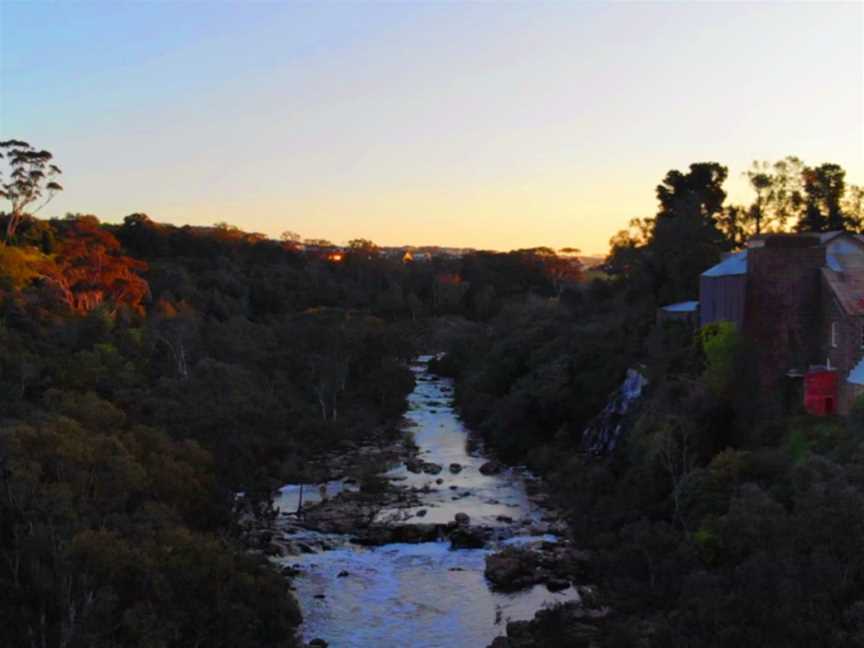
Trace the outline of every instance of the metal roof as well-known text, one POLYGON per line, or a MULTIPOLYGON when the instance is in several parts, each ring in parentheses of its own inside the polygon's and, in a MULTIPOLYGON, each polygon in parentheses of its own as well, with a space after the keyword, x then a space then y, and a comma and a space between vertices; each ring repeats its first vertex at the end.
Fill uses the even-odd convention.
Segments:
POLYGON ((843 266, 837 256, 830 252, 826 252, 826 263, 828 267, 832 270, 836 272, 843 272, 843 266))
POLYGON ((730 276, 747 274, 747 251, 746 249, 739 252, 732 254, 718 264, 702 273, 703 277, 713 277, 730 276))
POLYGON ((864 385, 864 360, 860 360, 857 364, 850 372, 847 378, 847 382, 859 385, 864 385))
POLYGON ((680 302, 661 307, 661 309, 667 312, 695 312, 699 306, 699 301, 687 301, 683 302, 680 302))

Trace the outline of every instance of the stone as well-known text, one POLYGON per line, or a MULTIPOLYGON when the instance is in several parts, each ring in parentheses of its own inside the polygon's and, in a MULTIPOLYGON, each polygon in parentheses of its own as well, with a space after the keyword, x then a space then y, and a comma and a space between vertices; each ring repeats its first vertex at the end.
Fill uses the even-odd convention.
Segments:
POLYGON ((432 475, 438 474, 443 470, 441 465, 429 462, 424 462, 422 468, 422 472, 429 474, 434 474, 432 475))
POLYGON ((513 621, 507 623, 506 628, 507 635, 509 639, 518 639, 530 637, 531 622, 522 620, 523 621, 513 621))
POLYGON ((390 538, 389 542, 406 543, 418 543, 436 541, 439 537, 438 526, 434 524, 406 524, 394 526, 390 531, 390 538))
POLYGON ((427 513, 427 510, 425 509, 421 509, 417 511, 415 515, 418 517, 425 517, 427 513))
POLYGON ((547 574, 540 568, 538 555, 532 551, 513 547, 509 547, 499 552, 485 556, 485 575, 495 588, 508 591, 515 591, 542 582, 547 574))
POLYGON ((547 589, 551 592, 556 592, 561 591, 567 589, 570 585, 569 581, 553 577, 546 581, 546 585, 547 589))
POLYGON ((497 521, 509 524, 513 524, 513 520, 512 517, 504 515, 498 515, 496 518, 497 521))
POLYGON ((484 547, 486 543, 486 539, 484 534, 479 528, 458 527, 450 533, 449 537, 451 545, 451 549, 479 549, 484 547))
POLYGON ((479 469, 480 472, 485 475, 492 475, 499 474, 503 470, 503 466, 499 462, 492 460, 490 460, 481 465, 479 469))
POLYGON ((406 469, 410 472, 414 473, 418 473, 422 472, 424 464, 423 460, 415 459, 410 459, 405 462, 406 469))
POLYGON ((274 542, 271 542, 265 547, 264 552, 265 554, 271 557, 281 557, 285 555, 285 551, 282 546, 274 542))
POLYGON ((470 516, 463 512, 459 512, 454 515, 454 519, 456 523, 463 526, 467 526, 470 522, 470 516))
POLYGON ((348 571, 342 570, 337 574, 337 578, 344 578, 350 576, 350 574, 348 571))
POLYGON ((449 466, 449 471, 453 474, 457 474, 461 472, 462 470, 462 466, 458 463, 451 463, 449 466))
POLYGON ((324 639, 316 638, 308 643, 309 648, 327 648, 329 644, 324 639))

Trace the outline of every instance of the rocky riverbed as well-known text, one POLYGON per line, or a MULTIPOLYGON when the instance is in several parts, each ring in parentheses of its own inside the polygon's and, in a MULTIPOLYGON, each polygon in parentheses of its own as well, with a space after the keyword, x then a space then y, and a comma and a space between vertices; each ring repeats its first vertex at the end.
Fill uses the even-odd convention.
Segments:
MULTIPOLYGON (((600 605, 590 604, 590 556, 571 546, 563 523, 546 507, 542 484, 525 471, 505 468, 482 454, 452 409, 452 384, 427 372, 428 357, 421 357, 413 368, 417 381, 406 416, 406 439, 389 446, 369 446, 330 461, 331 480, 323 485, 303 485, 303 506, 299 514, 300 484, 283 487, 274 501, 280 513, 266 540, 267 552, 280 563, 295 588, 304 615, 303 638, 312 645, 329 645, 341 648, 394 647, 439 648, 527 645, 535 613, 566 602, 581 627, 605 614, 600 605), (358 462, 365 466, 388 466, 380 475, 357 469, 358 462)), ((585 638, 593 635, 583 627, 585 638)))

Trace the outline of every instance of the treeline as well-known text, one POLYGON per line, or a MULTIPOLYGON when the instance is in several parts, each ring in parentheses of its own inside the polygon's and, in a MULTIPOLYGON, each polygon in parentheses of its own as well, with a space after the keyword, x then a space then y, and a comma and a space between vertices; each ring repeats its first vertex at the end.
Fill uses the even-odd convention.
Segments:
MULTIPOLYGON (((547 478, 578 542, 595 553, 596 579, 613 614, 604 627, 603 646, 864 646, 864 563, 859 550, 864 540, 864 403, 847 419, 809 417, 794 409, 780 418, 763 418, 749 342, 728 326, 713 326, 697 333, 678 323, 656 324, 657 306, 696 297, 699 274, 741 244, 723 222, 730 212, 723 186, 728 172, 720 164, 693 164, 686 172, 670 171, 657 188, 658 214, 613 239, 605 276, 586 282, 557 301, 533 298, 510 304, 485 326, 464 331, 437 368, 456 377, 456 397, 463 415, 507 461, 528 464, 547 478), (638 410, 618 421, 625 431, 610 456, 593 456, 585 452, 583 433, 630 367, 637 368, 650 380, 638 410)), ((763 209, 761 228, 809 230, 818 213, 818 230, 850 226, 845 194, 810 176, 837 168, 834 164, 810 169, 802 165, 800 210, 781 224, 765 192, 754 201, 763 209)))

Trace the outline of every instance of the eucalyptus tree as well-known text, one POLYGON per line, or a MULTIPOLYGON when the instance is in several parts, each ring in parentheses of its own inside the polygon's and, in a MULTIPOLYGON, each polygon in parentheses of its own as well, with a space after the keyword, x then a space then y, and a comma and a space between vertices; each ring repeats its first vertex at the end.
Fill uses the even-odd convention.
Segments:
POLYGON ((27 212, 27 208, 37 202, 42 201, 33 211, 38 211, 47 204, 62 187, 54 178, 62 173, 60 168, 52 163, 53 155, 46 150, 37 150, 25 141, 11 139, 0 142, 0 159, 5 160, 7 178, 0 170, 0 196, 10 203, 11 209, 7 217, 5 239, 7 243, 15 236, 16 229, 27 212))

